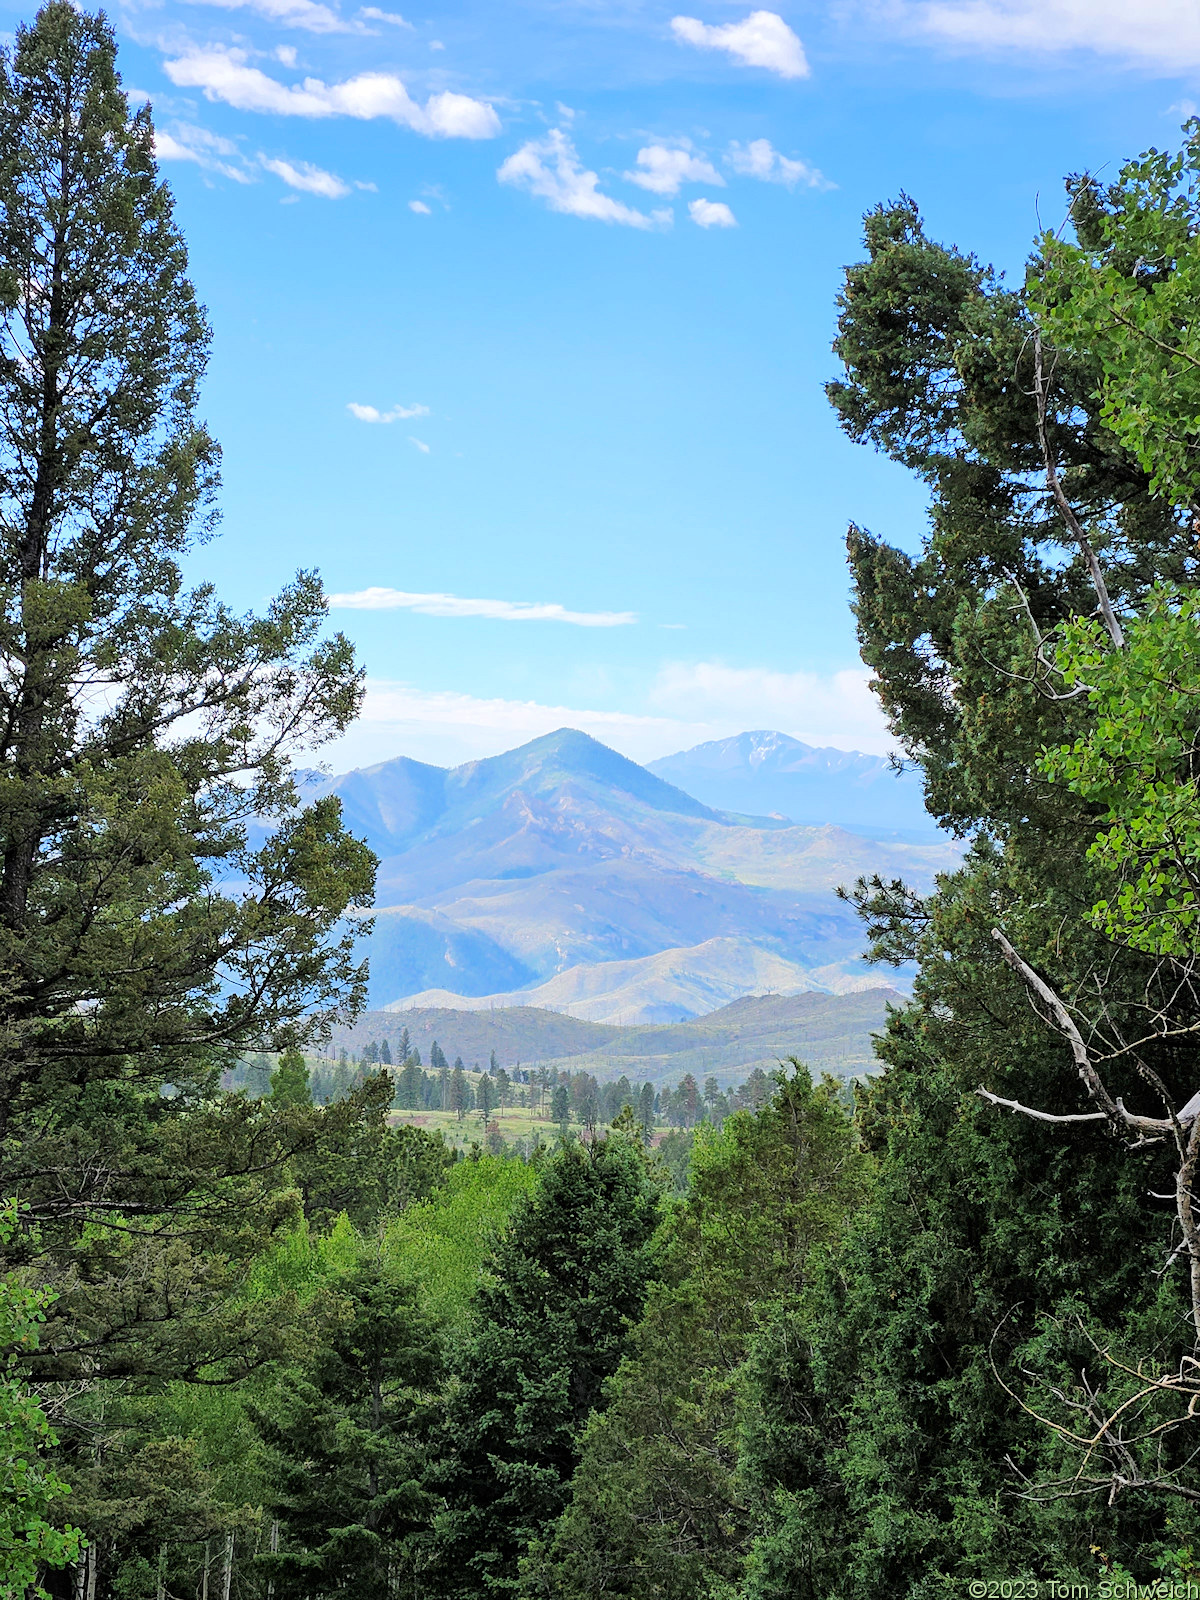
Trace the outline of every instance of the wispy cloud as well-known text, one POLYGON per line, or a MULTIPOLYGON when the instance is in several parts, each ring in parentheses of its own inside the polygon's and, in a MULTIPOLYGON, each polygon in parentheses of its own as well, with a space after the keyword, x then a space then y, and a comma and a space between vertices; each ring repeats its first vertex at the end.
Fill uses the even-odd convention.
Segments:
POLYGON ((573 144, 561 129, 554 129, 544 138, 527 142, 498 168, 498 181, 521 188, 546 201, 551 210, 578 217, 642 229, 649 229, 668 225, 672 219, 671 211, 657 211, 648 215, 601 192, 597 173, 584 169, 573 144))
POLYGON ((648 699, 661 712, 738 728, 770 728, 788 732, 808 742, 880 753, 894 747, 876 696, 870 690, 871 673, 859 666, 827 674, 804 671, 789 672, 758 668, 733 667, 718 661, 673 663, 662 669, 648 699))
POLYGON ((445 593, 412 593, 384 587, 373 587, 361 591, 329 595, 329 606, 336 609, 387 610, 404 609, 431 616, 452 618, 477 617, 508 621, 551 621, 586 627, 610 627, 630 625, 638 620, 633 612, 582 612, 570 610, 557 603, 514 602, 495 599, 472 599, 445 593))
POLYGON ((192 3, 203 3, 227 10, 249 10, 284 25, 319 34, 363 32, 362 25, 346 20, 330 7, 315 0, 192 0, 192 3))
POLYGON ((360 9, 358 15, 363 19, 380 22, 410 30, 413 30, 413 24, 408 21, 399 13, 389 12, 375 7, 369 6, 360 9))
POLYGON ((736 219, 729 206, 721 202, 712 202, 704 198, 698 198, 688 203, 688 210, 692 221, 702 228, 732 228, 737 226, 736 219))
POLYGON ((292 189, 330 199, 342 198, 352 193, 352 187, 339 177, 316 166, 302 161, 292 162, 285 159, 268 157, 260 153, 259 160, 264 169, 274 174, 292 189))
POLYGON ((247 170, 242 154, 233 142, 196 125, 177 122, 172 124, 170 130, 160 128, 155 130, 155 152, 159 161, 184 161, 193 163, 205 170, 216 172, 241 184, 249 184, 255 181, 252 172, 247 170))
POLYGON ((688 16, 677 16, 672 19, 672 31, 679 41, 700 48, 722 51, 743 64, 763 68, 787 79, 807 78, 810 71, 801 41, 780 15, 764 10, 756 10, 740 22, 714 26, 688 16))
POLYGON ((836 187, 817 169, 800 160, 785 157, 773 147, 768 139, 760 138, 743 145, 734 140, 729 146, 725 158, 730 168, 741 175, 779 184, 791 189, 800 184, 816 189, 831 189, 836 187))
POLYGON ((431 454, 431 446, 426 442, 413 436, 408 436, 408 441, 421 453, 427 455, 431 454))
POLYGON ((1054 53, 1078 51, 1101 55, 1170 75, 1200 66, 1200 12, 1192 0, 1058 0, 933 0, 904 7, 898 16, 911 27, 961 49, 991 53, 1054 53))
POLYGON ((415 404, 408 407, 397 405, 386 411, 381 411, 373 406, 350 401, 347 405, 347 410, 359 421, 374 424, 388 424, 431 414, 429 407, 422 404, 415 404))
POLYGON ((449 91, 431 95, 423 106, 413 100, 399 76, 371 71, 333 85, 311 77, 289 87, 248 64, 244 50, 198 49, 163 64, 168 77, 176 86, 201 89, 210 101, 222 101, 240 110, 316 119, 344 116, 361 120, 388 119, 427 137, 484 139, 500 133, 500 122, 491 104, 449 91))
POLYGON ((422 201, 414 199, 409 201, 408 204, 410 211, 420 215, 431 215, 431 207, 422 201))
POLYGON ((685 147, 657 145, 645 146, 637 152, 636 169, 624 173, 626 179, 653 193, 670 196, 678 195, 682 183, 704 182, 724 186, 725 181, 708 160, 685 147))

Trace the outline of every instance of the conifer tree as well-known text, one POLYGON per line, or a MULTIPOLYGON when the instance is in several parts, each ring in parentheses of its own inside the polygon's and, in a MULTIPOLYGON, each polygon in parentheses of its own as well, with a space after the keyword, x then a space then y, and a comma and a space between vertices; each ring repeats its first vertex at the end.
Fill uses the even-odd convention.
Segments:
POLYGON ((263 1442, 273 1511, 281 1523, 278 1552, 261 1555, 258 1566, 281 1600, 308 1600, 311 1596, 350 1591, 364 1600, 390 1600, 404 1580, 407 1541, 426 1524, 431 1507, 420 1480, 432 1419, 432 1393, 440 1365, 435 1325, 419 1308, 413 1286, 388 1280, 374 1265, 361 1267, 337 1286, 345 1310, 299 1369, 283 1374, 270 1391, 250 1403, 250 1413, 263 1442))
POLYGON ((169 1365, 169 1342, 190 1321, 182 1365, 204 1359, 200 1320, 230 1311, 227 1272, 281 1214, 263 1198, 289 1154, 293 1136, 260 1105, 213 1100, 221 1071, 248 1050, 282 1048, 365 994, 343 913, 372 899, 373 857, 342 830, 336 800, 300 807, 289 756, 344 729, 359 704, 360 680, 344 637, 323 638, 325 602, 317 576, 301 573, 261 617, 233 615, 208 588, 185 590, 179 564, 188 547, 213 532, 219 450, 195 414, 209 340, 167 187, 158 180, 150 109, 131 111, 116 73, 113 33, 104 19, 51 0, 0 61, 0 1046, 0 1189, 27 1197, 45 1279, 62 1284, 36 1358, 40 1371, 66 1377, 169 1365), (272 828, 263 844, 248 840, 251 818, 272 828))
POLYGON ((461 1059, 457 1059, 449 1083, 449 1109, 455 1113, 459 1122, 463 1120, 468 1108, 468 1098, 470 1094, 470 1088, 463 1070, 461 1059))
POLYGON ((658 1195, 637 1142, 617 1132, 590 1147, 567 1146, 544 1166, 541 1184, 518 1210, 492 1258, 487 1279, 475 1298, 472 1327, 454 1360, 447 1418, 447 1455, 435 1480, 448 1508, 436 1518, 435 1594, 458 1597, 517 1593, 519 1559, 546 1531, 565 1503, 582 1429, 591 1411, 603 1403, 603 1383, 616 1371, 630 1327, 640 1312, 652 1264, 649 1245, 658 1217, 658 1195))
POLYGON ((310 1106, 313 1102, 308 1069, 304 1056, 295 1048, 283 1051, 276 1071, 270 1076, 271 1100, 278 1105, 310 1106))

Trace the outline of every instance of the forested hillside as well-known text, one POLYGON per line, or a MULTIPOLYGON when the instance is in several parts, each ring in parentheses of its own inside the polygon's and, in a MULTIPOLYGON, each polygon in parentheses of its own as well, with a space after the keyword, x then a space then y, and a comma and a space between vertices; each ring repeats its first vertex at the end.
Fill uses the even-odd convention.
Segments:
MULTIPOLYGON (((209 335, 155 156, 152 112, 126 100, 107 21, 49 0, 0 66, 0 762, 0 1594, 7 1600, 479 1600, 948 1600, 964 1594, 1131 1594, 1124 1584, 1200 1582, 1200 1075, 1197 1071, 1200 628, 1200 122, 1175 157, 1150 152, 1102 184, 1070 179, 1068 225, 1037 237, 1020 286, 928 235, 913 200, 879 205, 840 295, 833 405, 849 435, 917 473, 931 496, 927 541, 914 556, 857 527, 847 540, 861 647, 896 737, 922 774, 930 811, 965 844, 923 888, 875 875, 847 890, 879 965, 918 963, 914 995, 879 1017, 876 1073, 853 1088, 789 1059, 727 1094, 682 1076, 662 1128, 649 1075, 620 1107, 587 1070, 596 1023, 546 1020, 572 1072, 543 1077, 545 1133, 519 1153, 493 1133, 490 1071, 466 1150, 392 1116, 428 1077, 412 1050, 376 1033, 335 1094, 316 1082, 367 1002, 352 926, 373 903, 376 859, 329 792, 305 799, 293 762, 345 728, 359 709, 363 678, 311 572, 252 617, 183 582, 185 553, 212 530, 220 453, 197 417, 209 335)), ((794 1057, 823 996, 737 1002, 733 1026, 794 1029, 794 1057)), ((703 1024, 615 1031, 627 1052, 666 1032, 703 1051, 703 1024)))

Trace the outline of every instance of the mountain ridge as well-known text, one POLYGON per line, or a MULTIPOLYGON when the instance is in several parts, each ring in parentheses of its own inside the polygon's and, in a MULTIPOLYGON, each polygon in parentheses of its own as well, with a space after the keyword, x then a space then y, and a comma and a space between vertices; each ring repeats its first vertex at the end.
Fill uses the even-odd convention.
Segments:
MULTIPOLYGON (((873 841, 830 824, 818 827, 720 810, 577 730, 561 729, 499 755, 445 770, 402 757, 336 777, 305 775, 306 795, 337 794, 350 830, 367 841, 380 857, 374 926, 369 938, 372 1005, 379 1008, 434 989, 465 1000, 524 993, 575 969, 696 950, 722 940, 731 965, 724 979, 710 969, 676 976, 700 998, 707 983, 714 1004, 729 995, 739 967, 775 960, 840 981, 856 968, 863 935, 855 913, 832 893, 838 884, 878 870, 928 888, 935 873, 957 860, 957 847, 942 836, 920 842, 873 841)), ((618 1003, 628 1014, 661 1003, 672 1016, 695 1007, 677 994, 655 994, 651 963, 644 997, 624 993, 618 1003)), ((854 757, 853 770, 879 758, 854 757)))

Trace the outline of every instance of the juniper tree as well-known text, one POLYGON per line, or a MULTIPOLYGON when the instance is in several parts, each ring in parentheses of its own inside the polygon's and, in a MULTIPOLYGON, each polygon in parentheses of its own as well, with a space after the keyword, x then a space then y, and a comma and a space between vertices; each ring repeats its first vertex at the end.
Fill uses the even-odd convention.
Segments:
MULTIPOLYGON (((156 169, 150 109, 131 111, 116 71, 114 35, 105 20, 52 0, 0 59, 0 1188, 23 1197, 39 1230, 45 1276, 71 1270, 42 1339, 42 1366, 63 1374, 138 1369, 137 1329, 151 1327, 161 1352, 180 1305, 193 1314, 224 1303, 236 1257, 280 1212, 259 1200, 304 1127, 244 1100, 215 1101, 219 1072, 244 1052, 293 1045, 338 1007, 361 1003, 365 976, 340 928, 346 910, 371 901, 373 858, 342 830, 335 800, 299 807, 289 756, 342 730, 358 706, 361 681, 345 638, 323 636, 326 606, 318 577, 302 572, 260 616, 235 616, 207 586, 184 588, 180 558, 214 529, 219 450, 196 413, 210 334, 187 273, 187 251, 156 169), (220 1238, 229 1217, 228 1252, 201 1259, 188 1240, 220 1238)), ((203 1359, 204 1339, 193 1322, 184 1366, 203 1359)))

